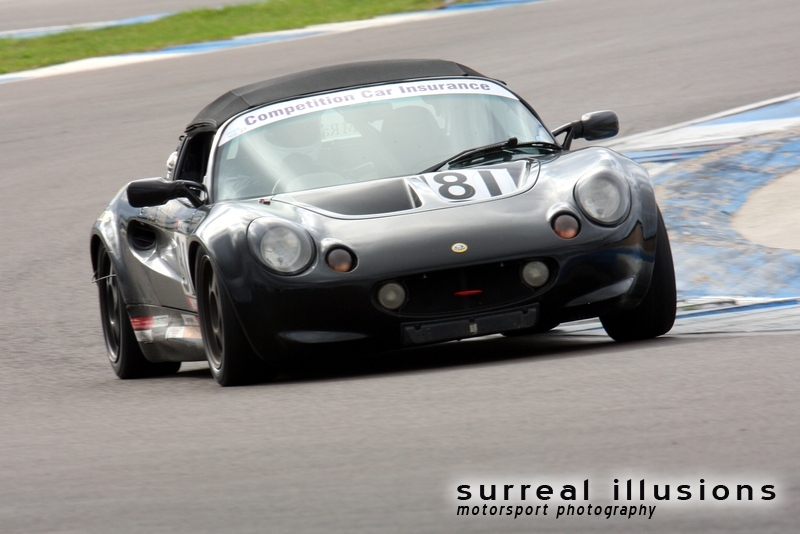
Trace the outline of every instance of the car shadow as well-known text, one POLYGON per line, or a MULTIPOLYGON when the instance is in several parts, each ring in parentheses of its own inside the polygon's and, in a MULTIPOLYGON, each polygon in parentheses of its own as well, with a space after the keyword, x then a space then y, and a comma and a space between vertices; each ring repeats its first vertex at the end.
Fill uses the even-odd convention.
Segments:
POLYGON ((300 365, 295 365, 285 370, 276 382, 285 383, 356 379, 377 375, 428 372, 459 367, 514 364, 521 361, 556 359, 578 357, 601 356, 605 354, 632 351, 640 351, 655 344, 672 343, 678 339, 666 337, 632 343, 618 343, 604 336, 594 335, 566 334, 557 331, 548 333, 509 338, 496 336, 393 351, 341 356, 309 358, 300 365))
MULTIPOLYGON (((342 354, 333 349, 325 349, 323 354, 302 356, 299 361, 285 368, 274 382, 253 385, 287 384, 320 381, 359 379, 367 377, 396 374, 428 372, 461 367, 492 365, 507 365, 532 360, 543 361, 566 358, 600 356, 606 354, 633 351, 641 351, 653 346, 681 342, 679 338, 667 336, 638 342, 618 343, 602 335, 588 335, 556 331, 511 338, 494 336, 391 351, 354 354, 342 354)), ((175 378, 211 380, 211 373, 205 365, 198 362, 186 365, 175 378), (186 366, 202 366, 193 368, 186 366)))

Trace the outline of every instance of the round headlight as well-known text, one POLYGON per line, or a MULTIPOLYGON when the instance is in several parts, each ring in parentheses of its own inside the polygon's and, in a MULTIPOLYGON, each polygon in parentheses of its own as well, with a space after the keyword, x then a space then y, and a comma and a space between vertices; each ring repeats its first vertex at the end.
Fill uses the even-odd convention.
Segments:
POLYGON ((628 214, 630 207, 630 190, 627 182, 610 170, 604 170, 581 178, 575 186, 575 197, 581 209, 588 218, 600 224, 607 225, 616 225, 623 221, 628 214))
POLYGON ((310 236, 302 229, 286 223, 259 219, 253 222, 248 229, 248 236, 251 247, 259 258, 264 262, 267 267, 279 274, 297 274, 305 270, 313 261, 315 249, 310 236))

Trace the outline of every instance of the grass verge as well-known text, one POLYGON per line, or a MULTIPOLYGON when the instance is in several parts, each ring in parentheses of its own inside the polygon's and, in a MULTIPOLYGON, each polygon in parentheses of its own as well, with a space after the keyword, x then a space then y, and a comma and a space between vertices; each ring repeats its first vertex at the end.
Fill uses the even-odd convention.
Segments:
POLYGON ((48 66, 86 58, 156 50, 178 45, 221 40, 247 34, 301 28, 315 24, 368 19, 379 15, 431 9, 442 7, 445 0, 271 0, 264 2, 232 6, 216 9, 203 9, 183 12, 152 22, 90 30, 73 30, 62 33, 31 38, 0 38, 0 74, 15 72, 48 66))

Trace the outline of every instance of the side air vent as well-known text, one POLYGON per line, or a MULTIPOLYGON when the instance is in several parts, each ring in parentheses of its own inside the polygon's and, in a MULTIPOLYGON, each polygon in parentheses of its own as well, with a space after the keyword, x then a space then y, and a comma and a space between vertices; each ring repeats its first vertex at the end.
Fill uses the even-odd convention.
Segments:
POLYGON ((156 246, 157 234, 150 226, 133 220, 128 226, 128 237, 131 247, 140 251, 147 251, 152 249, 156 246))

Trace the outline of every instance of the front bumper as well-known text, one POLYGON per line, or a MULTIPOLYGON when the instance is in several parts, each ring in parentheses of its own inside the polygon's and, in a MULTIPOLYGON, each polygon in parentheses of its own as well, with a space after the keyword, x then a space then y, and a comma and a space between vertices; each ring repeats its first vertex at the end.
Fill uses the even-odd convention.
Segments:
POLYGON ((376 287, 385 282, 418 278, 422 273, 406 273, 387 278, 342 277, 340 282, 308 283, 277 288, 266 279, 255 279, 244 299, 233 300, 245 333, 256 351, 265 359, 270 359, 276 342, 284 347, 335 344, 390 348, 398 348, 519 330, 535 329, 540 324, 549 325, 596 316, 633 307, 640 301, 649 286, 654 258, 656 238, 644 239, 641 224, 636 224, 630 234, 617 241, 582 250, 568 247, 561 252, 542 257, 533 254, 526 258, 509 258, 504 261, 521 263, 529 259, 543 260, 554 267, 550 281, 540 290, 523 289, 517 297, 500 301, 487 300, 488 304, 457 310, 440 308, 430 314, 421 313, 419 304, 409 313, 402 310, 392 312, 381 308, 375 299, 376 287))

